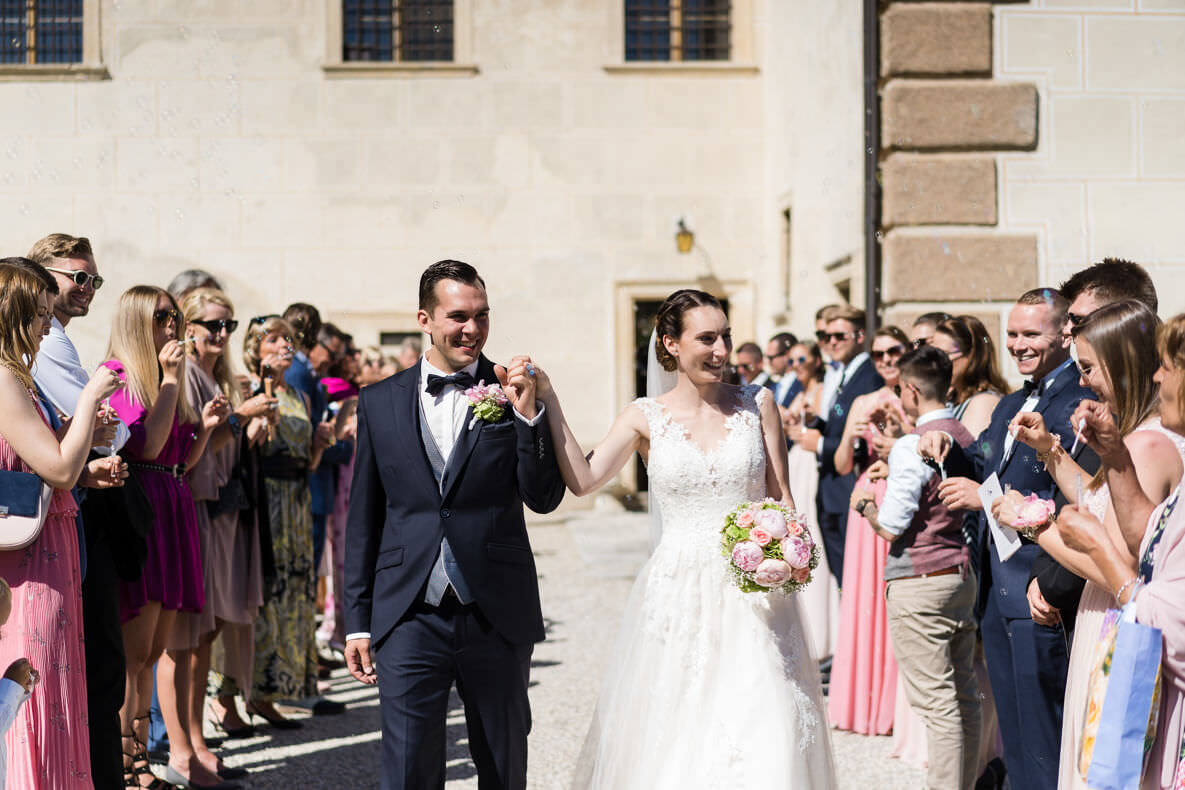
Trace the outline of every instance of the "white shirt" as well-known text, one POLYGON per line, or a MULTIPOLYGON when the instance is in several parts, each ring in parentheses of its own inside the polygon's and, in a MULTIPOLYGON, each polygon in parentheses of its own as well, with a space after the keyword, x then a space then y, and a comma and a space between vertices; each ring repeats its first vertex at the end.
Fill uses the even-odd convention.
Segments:
MULTIPOLYGON (((885 495, 879 508, 877 518, 882 528, 895 535, 901 535, 910 525, 919 507, 919 501, 924 488, 935 473, 934 469, 925 463, 917 452, 921 434, 907 434, 895 442, 888 458, 889 474, 885 495)), ((954 419, 953 411, 944 407, 920 416, 916 423, 916 428, 940 419, 954 419)))
MULTIPOLYGON (((90 377, 83 367, 75 347, 55 315, 52 319, 50 334, 43 338, 32 368, 32 374, 36 383, 44 392, 53 406, 59 413, 71 416, 77 408, 78 400, 90 377)), ((113 444, 116 451, 126 443, 130 435, 126 425, 117 421, 115 438, 113 444)))
POLYGON ((796 379, 792 373, 788 372, 777 381, 774 390, 775 402, 780 405, 783 401, 785 396, 789 391, 796 379))
MULTIPOLYGON (((458 436, 465 427, 468 410, 468 400, 460 386, 446 386, 436 395, 430 394, 427 389, 428 375, 446 376, 451 374, 435 367, 429 362, 426 353, 421 358, 420 369, 419 396, 429 431, 447 465, 458 436)), ((537 412, 535 418, 529 420, 515 409, 514 416, 531 426, 535 426, 543 418, 544 408, 542 402, 536 402, 537 412)), ((346 634, 346 640, 369 639, 371 633, 365 632, 346 634)), ((461 370, 474 376, 479 362, 475 361, 461 370)))
POLYGON ((5 735, 13 723, 23 702, 29 698, 30 694, 19 684, 7 678, 0 678, 0 788, 6 787, 7 751, 5 735))
MULTIPOLYGON (((1044 377, 1040 383, 1040 386, 1031 393, 1022 404, 1018 413, 1030 412, 1035 409, 1045 388, 1054 381, 1063 370, 1073 363, 1073 359, 1068 359, 1044 377)), ((1015 445, 1015 435, 1010 429, 1006 434, 1000 464, 1000 468, 1009 459, 1015 445)))

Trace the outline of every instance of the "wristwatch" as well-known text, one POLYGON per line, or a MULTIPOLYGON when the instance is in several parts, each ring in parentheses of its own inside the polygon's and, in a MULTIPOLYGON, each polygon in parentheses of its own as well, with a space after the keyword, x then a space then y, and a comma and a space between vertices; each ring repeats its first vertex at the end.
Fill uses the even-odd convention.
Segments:
POLYGON ((873 500, 869 499, 863 499, 857 503, 854 509, 860 516, 865 517, 865 511, 870 504, 873 504, 873 500))

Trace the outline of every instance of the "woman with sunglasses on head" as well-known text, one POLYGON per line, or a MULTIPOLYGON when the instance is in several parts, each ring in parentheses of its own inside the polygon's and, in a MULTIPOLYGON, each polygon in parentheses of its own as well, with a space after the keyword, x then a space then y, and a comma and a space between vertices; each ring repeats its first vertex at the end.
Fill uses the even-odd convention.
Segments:
MULTIPOLYGON (((1164 500, 1177 486, 1185 469, 1185 438, 1162 424, 1158 411, 1158 389, 1154 378, 1162 364, 1156 349, 1157 317, 1143 303, 1127 300, 1103 306, 1072 330, 1082 384, 1092 389, 1114 419, 1146 497, 1155 503, 1164 500)), ((1093 654, 1106 610, 1115 606, 1114 590, 1106 587, 1097 568, 1077 550, 1067 547, 1058 529, 1043 529, 1035 539, 1056 561, 1087 580, 1078 605, 1066 685, 1059 780, 1059 788, 1085 788, 1085 782, 1077 768, 1093 654)), ((1125 530, 1112 502, 1105 467, 1092 476, 1085 472, 1048 431, 1039 413, 1020 413, 1014 420, 1016 439, 1036 449, 1067 501, 1102 522, 1099 538, 1109 540, 1134 574, 1145 534, 1142 524, 1134 530, 1125 530)), ((995 510, 1003 523, 1013 523, 1019 494, 1008 494, 995 510)))
MULTIPOLYGON (((317 695, 317 654, 315 642, 315 603, 317 578, 313 560, 312 512, 308 476, 319 465, 322 452, 328 444, 313 431, 307 396, 287 384, 284 377, 295 355, 292 325, 277 315, 251 319, 244 340, 243 360, 256 392, 272 390, 278 403, 260 449, 261 472, 264 478, 275 573, 274 591, 262 606, 256 619, 252 687, 247 694, 247 711, 264 719, 277 729, 297 729, 302 724, 284 717, 275 707, 276 700, 299 700, 317 695)), ((236 684, 224 681, 219 697, 235 692, 236 684)))
MULTIPOLYGON (((837 728, 864 734, 888 734, 893 728, 897 672, 887 628, 884 570, 889 544, 879 538, 859 511, 849 511, 844 548, 845 560, 838 641, 832 668, 829 702, 830 719, 837 728)), ((886 487, 881 459, 886 459, 895 439, 910 429, 896 391, 900 378, 896 363, 911 345, 908 336, 897 326, 879 328, 873 337, 870 355, 877 372, 885 382, 884 387, 855 399, 846 421, 844 434, 835 454, 835 469, 841 474, 860 473, 851 500, 873 499, 879 506, 886 487)))
POLYGON ((951 399, 955 416, 973 436, 978 436, 988 425, 995 407, 1010 389, 1000 373, 995 346, 981 321, 973 315, 962 315, 943 320, 937 324, 929 343, 945 352, 951 361, 953 370, 951 399))
MULTIPOLYGON (((6 677, 34 694, 21 707, 5 736, 8 787, 36 790, 91 789, 82 601, 80 595, 81 575, 75 502, 68 490, 97 467, 86 464, 94 438, 94 418, 103 400, 121 385, 110 371, 99 370, 82 389, 75 412, 81 419, 71 420, 57 436, 51 428, 51 417, 37 396, 30 368, 51 322, 52 299, 45 282, 32 270, 12 265, 0 266, 0 470, 31 473, 53 488, 46 518, 37 537, 25 548, 0 552, 0 576, 12 586, 11 613, 0 642, 0 668, 9 667, 6 677)), ((41 482, 25 477, 31 495, 40 494, 41 482)))
MULTIPOLYGON (((820 552, 819 565, 816 569, 815 581, 797 594, 805 617, 805 627, 814 647, 813 655, 824 664, 832 658, 839 613, 839 594, 835 576, 830 572, 824 551, 820 552)), ((791 440, 800 435, 805 425, 812 422, 822 409, 823 379, 827 367, 817 344, 813 342, 800 342, 789 349, 789 364, 802 389, 783 413, 783 422, 787 435, 791 440)), ((812 537, 817 545, 822 545, 822 535, 819 530, 815 502, 819 477, 817 455, 794 441, 789 450, 788 478, 791 490, 795 492, 800 511, 805 513, 812 537)))
MULTIPOLYGON (((155 516, 146 531, 147 558, 139 581, 121 583, 121 613, 127 668, 125 703, 121 712, 125 757, 125 783, 130 787, 162 787, 148 768, 145 747, 153 682, 153 667, 171 641, 178 611, 199 613, 205 605, 201 558, 193 499, 183 479, 186 469, 200 458, 212 431, 226 418, 226 398, 206 404, 199 412, 186 396, 182 384, 185 374, 185 351, 178 338, 185 325, 173 299, 165 290, 151 286, 134 286, 119 298, 104 368, 114 371, 127 386, 110 398, 110 404, 131 433, 123 452, 138 476, 155 516)), ((170 782, 204 787, 217 786, 220 778, 206 770, 197 759, 187 734, 188 722, 180 723, 174 715, 170 733, 170 756, 166 772, 170 782)), ((172 673, 166 658, 157 691, 163 712, 176 711, 178 699, 188 699, 188 672, 172 673)))
POLYGON ((204 455, 187 471, 186 480, 195 501, 206 604, 200 614, 183 613, 178 616, 173 638, 161 666, 171 661, 173 671, 189 673, 189 699, 179 702, 178 711, 165 711, 167 723, 171 714, 187 721, 187 731, 196 756, 206 770, 225 780, 246 775, 246 770, 226 768, 209 749, 201 732, 213 641, 225 629, 219 670, 245 684, 251 681, 254 619, 263 598, 260 539, 250 493, 252 486, 239 461, 243 443, 262 437, 276 400, 262 393, 244 401, 230 364, 230 337, 237 326, 231 301, 220 291, 208 288, 191 289, 182 303, 189 358, 186 368, 186 398, 196 406, 225 399, 233 408, 227 420, 214 431, 204 455))

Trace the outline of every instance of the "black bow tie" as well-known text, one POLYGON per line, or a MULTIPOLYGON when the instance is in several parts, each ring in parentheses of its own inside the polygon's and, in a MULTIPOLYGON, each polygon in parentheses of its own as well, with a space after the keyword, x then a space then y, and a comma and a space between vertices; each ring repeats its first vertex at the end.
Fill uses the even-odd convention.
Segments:
POLYGON ((427 378, 426 390, 430 394, 435 396, 441 393, 446 386, 451 385, 464 389, 471 387, 476 383, 472 375, 464 371, 445 376, 441 376, 433 374, 429 374, 427 378))
POLYGON ((1023 384, 1023 389, 1026 399, 1031 397, 1035 392, 1039 398, 1042 395, 1044 387, 1044 379, 1040 382, 1036 382, 1032 380, 1026 380, 1023 384))

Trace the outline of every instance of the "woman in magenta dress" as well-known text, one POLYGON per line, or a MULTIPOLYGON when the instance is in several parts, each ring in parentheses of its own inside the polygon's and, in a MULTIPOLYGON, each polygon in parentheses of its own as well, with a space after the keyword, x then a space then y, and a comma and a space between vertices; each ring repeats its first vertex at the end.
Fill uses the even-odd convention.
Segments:
MULTIPOLYGON (((48 333, 52 300, 42 281, 32 272, 5 265, 0 271, 0 469, 35 473, 55 488, 46 520, 38 537, 24 549, 0 552, 0 575, 12 588, 12 613, 0 639, 0 667, 26 656, 42 677, 5 736, 8 787, 29 790, 91 788, 79 551, 75 518, 77 509, 69 490, 81 478, 92 441, 93 420, 72 421, 59 437, 55 436, 35 394, 29 365, 35 356, 43 334, 48 333)), ((94 415, 102 401, 120 385, 114 375, 100 370, 82 391, 75 414, 94 415)))
MULTIPOLYGON (((154 665, 172 638, 176 612, 201 613, 205 603, 203 573, 193 498, 184 481, 185 468, 199 459, 211 432, 226 415, 226 401, 208 403, 199 417, 182 386, 185 375, 185 347, 176 340, 184 325, 174 300, 165 290, 150 286, 135 286, 122 295, 115 314, 105 367, 117 373, 127 387, 111 398, 111 405, 131 433, 123 452, 137 474, 156 517, 147 532, 147 558, 140 580, 121 583, 121 611, 127 667, 126 697, 121 713, 124 741, 126 782, 132 786, 161 787, 148 769, 145 750, 154 665)), ((188 713, 170 726, 170 761, 167 771, 170 781, 184 780, 199 785, 216 785, 220 780, 197 760, 187 733, 188 713)), ((167 721, 189 695, 184 672, 164 672, 158 690, 167 721)))
MULTIPOLYGON (((879 539, 863 517, 851 510, 848 519, 845 542, 844 586, 841 591, 839 635, 832 666, 828 703, 832 726, 863 734, 883 735, 892 732, 898 675, 887 626, 883 574, 889 543, 879 539)), ((878 506, 883 498, 886 482, 872 466, 877 460, 887 458, 893 435, 900 435, 907 422, 894 389, 900 377, 895 363, 910 345, 907 335, 897 327, 889 326, 878 330, 872 342, 871 358, 886 386, 854 400, 834 462, 841 474, 860 468, 864 469, 856 485, 874 490, 878 506)))

